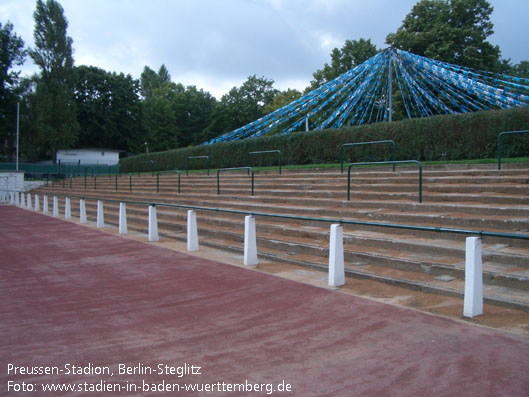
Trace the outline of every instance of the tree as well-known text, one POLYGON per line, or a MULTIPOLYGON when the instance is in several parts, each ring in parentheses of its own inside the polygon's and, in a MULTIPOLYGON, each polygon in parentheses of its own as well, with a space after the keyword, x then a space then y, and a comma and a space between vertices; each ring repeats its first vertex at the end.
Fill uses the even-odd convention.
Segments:
POLYGON ((12 70, 13 66, 23 64, 26 53, 23 40, 14 33, 12 24, 9 22, 3 26, 0 22, 0 125, 0 156, 11 158, 15 149, 15 142, 16 105, 18 98, 16 90, 19 82, 19 73, 12 70))
POLYGON ((272 105, 274 98, 279 91, 273 88, 274 81, 261 77, 259 78, 254 75, 248 77, 247 81, 240 87, 234 87, 226 94, 222 97, 220 102, 214 110, 211 123, 204 132, 203 136, 206 140, 245 125, 260 118, 266 114, 265 110, 267 106, 272 105))
POLYGON ((421 0, 412 9, 396 32, 388 34, 386 38, 386 43, 396 48, 433 59, 476 69, 497 72, 501 70, 500 51, 499 46, 494 46, 486 40, 493 32, 493 25, 489 18, 494 8, 485 0, 421 0))
POLYGON ((41 70, 41 75, 36 87, 36 103, 38 118, 38 128, 41 141, 45 146, 47 154, 55 158, 57 150, 71 147, 77 143, 79 128, 76 118, 76 112, 73 91, 73 65, 72 46, 73 40, 67 36, 68 23, 64 15, 64 11, 61 5, 54 0, 49 0, 45 3, 41 0, 37 0, 36 9, 34 13, 35 26, 34 33, 35 49, 31 49, 29 53, 34 62, 41 70))
POLYGON ((331 65, 325 63, 324 68, 316 71, 313 75, 314 79, 311 83, 310 87, 306 90, 307 92, 317 88, 323 84, 334 79, 344 73, 363 63, 370 58, 377 54, 376 46, 372 44, 370 39, 365 39, 361 38, 358 40, 346 40, 341 49, 334 48, 331 53, 331 65))
POLYGON ((523 78, 529 78, 529 61, 526 60, 522 61, 515 65, 511 64, 510 60, 502 60, 502 65, 501 72, 504 74, 515 76, 523 78))
POLYGON ((265 114, 267 114, 279 109, 285 106, 298 99, 302 96, 301 92, 295 89, 287 89, 286 91, 282 91, 277 93, 273 100, 273 104, 265 106, 263 110, 265 114))
POLYGON ((201 143, 202 131, 209 125, 216 101, 210 93, 199 90, 194 86, 185 86, 166 81, 160 88, 153 90, 152 95, 144 101, 144 123, 145 129, 148 133, 148 141, 150 150, 159 151, 201 143))
POLYGON ((171 82, 171 77, 167 69, 163 63, 159 69, 158 73, 157 73, 149 67, 145 66, 140 78, 141 86, 141 95, 145 98, 150 98, 154 90, 160 88, 165 83, 171 82))
POLYGON ((144 135, 141 125, 141 104, 139 96, 139 82, 128 75, 111 73, 99 68, 91 66, 81 66, 75 68, 75 81, 74 90, 77 112, 77 119, 80 125, 79 147, 97 147, 102 146, 106 148, 138 152, 142 150, 144 142, 144 135))

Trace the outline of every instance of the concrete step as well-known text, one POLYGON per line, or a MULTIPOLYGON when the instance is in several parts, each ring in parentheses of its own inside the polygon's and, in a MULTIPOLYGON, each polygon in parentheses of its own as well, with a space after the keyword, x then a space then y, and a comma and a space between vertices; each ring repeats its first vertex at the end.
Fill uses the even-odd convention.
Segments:
MULTIPOLYGON (((194 175, 182 178, 182 194, 177 194, 177 176, 160 177, 160 192, 156 194, 156 178, 149 176, 133 177, 133 191, 129 192, 129 177, 118 178, 119 192, 115 192, 115 178, 99 178, 95 181, 88 180, 84 190, 84 178, 72 179, 72 190, 67 182, 38 190, 90 197, 104 197, 116 200, 161 202, 253 212, 321 218, 349 219, 367 223, 356 225, 344 224, 344 246, 347 272, 353 275, 437 293, 461 295, 464 276, 464 235, 382 227, 372 223, 389 223, 476 230, 500 231, 506 233, 529 231, 529 167, 498 171, 488 167, 469 169, 425 169, 424 203, 418 204, 417 170, 391 172, 378 170, 360 170, 352 174, 351 201, 346 201, 346 177, 335 170, 293 172, 282 176, 270 171, 256 175, 256 195, 249 197, 250 184, 247 175, 226 174, 221 176, 221 196, 216 195, 216 176, 194 175), (453 281, 445 282, 435 280, 437 276, 451 277, 453 281), (91 189, 89 182, 97 182, 97 190, 91 189)), ((258 255, 275 260, 326 270, 328 259, 329 223, 313 220, 299 220, 257 216, 258 255)), ((484 279, 487 299, 503 305, 529 308, 529 245, 525 240, 483 238, 484 279)), ((200 243, 227 250, 242 251, 243 237, 243 214, 197 211, 200 243)), ((161 236, 185 240, 186 211, 158 206, 159 231, 161 236)), ((128 204, 127 208, 129 229, 143 232, 147 231, 147 205, 128 204)), ((105 223, 118 225, 118 203, 105 202, 105 223)), ((95 202, 89 200, 87 206, 88 217, 95 222, 95 202)), ((72 200, 72 215, 78 210, 78 200, 72 200)))

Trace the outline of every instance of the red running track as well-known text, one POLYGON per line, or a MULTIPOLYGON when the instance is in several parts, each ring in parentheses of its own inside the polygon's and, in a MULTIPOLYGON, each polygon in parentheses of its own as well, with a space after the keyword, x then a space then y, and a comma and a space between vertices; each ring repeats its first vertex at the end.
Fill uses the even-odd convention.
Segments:
POLYGON ((371 301, 172 251, 11 206, 0 206, 0 351, 1 369, 0 390, 2 395, 26 395, 7 388, 35 388, 29 395, 171 395, 180 393, 149 391, 152 386, 174 388, 197 385, 210 393, 179 392, 184 395, 267 395, 312 396, 451 396, 527 396, 529 392, 529 339, 371 301), (43 385, 64 383, 76 388, 74 392, 42 392, 43 385), (72 365, 93 372, 109 370, 109 374, 71 374, 77 371, 72 365), (90 393, 103 387, 123 387, 121 392, 90 393), (201 373, 178 376, 179 367, 201 373), (136 368, 136 374, 119 374, 124 367, 136 368), (291 393, 277 390, 282 383, 291 385, 291 393), (148 367, 157 373, 161 363, 164 374, 148 373, 148 367))

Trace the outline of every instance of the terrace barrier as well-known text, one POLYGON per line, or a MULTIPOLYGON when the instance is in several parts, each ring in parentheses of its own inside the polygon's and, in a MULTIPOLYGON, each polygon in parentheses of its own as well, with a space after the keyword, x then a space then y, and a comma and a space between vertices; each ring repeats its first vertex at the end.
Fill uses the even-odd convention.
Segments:
POLYGON ((350 201, 350 182, 351 168, 354 166, 378 165, 397 164, 416 164, 419 168, 419 203, 422 203, 422 163, 416 160, 406 160, 404 161, 391 161, 375 162, 371 162, 353 163, 349 165, 348 170, 347 196, 347 201, 350 201))
POLYGON ((509 131, 501 132, 498 136, 498 170, 501 170, 501 157, 502 141, 502 137, 506 135, 518 134, 522 134, 529 133, 529 130, 521 130, 517 131, 509 131))
POLYGON ((206 155, 207 156, 191 156, 186 158, 186 176, 190 175, 189 174, 189 159, 207 159, 207 165, 208 169, 207 173, 208 177, 210 173, 210 157, 206 155))
POLYGON ((259 151, 249 152, 248 155, 248 166, 251 167, 252 167, 251 160, 251 155, 263 154, 272 153, 278 153, 278 159, 279 175, 281 175, 282 168, 281 155, 281 151, 279 150, 268 150, 266 151, 259 151))
MULTIPOLYGON (((394 141, 392 140, 382 140, 378 141, 362 142, 354 143, 350 143, 342 144, 340 148, 341 173, 343 173, 344 169, 344 149, 345 147, 349 147, 365 145, 369 145, 380 144, 391 143, 392 145, 392 161, 396 161, 396 146, 394 141)), ((393 164, 393 171, 395 171, 395 164, 393 164)))
POLYGON ((255 195, 254 194, 254 171, 252 167, 237 167, 233 168, 222 168, 217 170, 217 195, 220 195, 220 172, 229 171, 246 170, 248 171, 248 175, 249 175, 251 171, 251 196, 255 195))

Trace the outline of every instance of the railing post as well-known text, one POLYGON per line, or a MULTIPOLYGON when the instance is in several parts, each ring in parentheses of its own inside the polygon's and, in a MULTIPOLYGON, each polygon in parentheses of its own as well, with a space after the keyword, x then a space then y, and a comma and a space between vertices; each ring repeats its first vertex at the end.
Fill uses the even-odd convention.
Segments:
POLYGON ((159 183, 160 173, 157 173, 156 188, 157 193, 159 193, 159 183))
POLYGON ((191 252, 192 251, 199 251, 198 236, 197 227, 196 214, 196 210, 188 210, 187 215, 187 250, 191 252))
POLYGON ((94 177, 94 190, 97 190, 97 174, 95 174, 94 177))
POLYGON ((341 224, 331 224, 330 234, 329 263, 328 284, 332 287, 338 287, 345 284, 344 260, 343 237, 343 228, 341 224))
POLYGON ((251 173, 251 196, 254 196, 254 172, 252 168, 251 173))
POLYGON ((129 191, 132 192, 132 173, 129 173, 129 191))
POLYGON ((99 228, 103 228, 105 227, 104 220, 104 213, 103 202, 102 200, 98 200, 97 203, 97 216, 96 227, 99 228))
POLYGON ((119 234, 127 234, 128 232, 127 222, 126 209, 126 203, 124 202, 120 202, 119 213, 119 234))
POLYGON ((115 179, 115 190, 117 193, 118 189, 118 175, 116 172, 115 179))
POLYGON ((159 241, 157 222, 156 207, 154 204, 149 206, 149 210, 148 229, 148 240, 151 242, 155 242, 159 241))
POLYGON ((40 205, 39 196, 37 193, 35 196, 34 210, 37 212, 41 211, 40 210, 40 205))
POLYGON ((53 217, 58 217, 59 215, 58 201, 58 197, 56 196, 54 196, 53 201, 53 217))
POLYGON ((258 264, 256 244, 256 231, 255 218, 252 214, 248 216, 245 216, 244 246, 244 265, 256 265, 258 264))
POLYGON ((65 199, 65 210, 64 208, 65 214, 65 218, 66 220, 70 220, 71 218, 71 210, 70 199, 71 198, 67 197, 65 199))
POLYGON ((463 315, 466 317, 473 317, 483 314, 483 292, 482 269, 481 238, 477 237, 468 237, 466 240, 466 253, 465 276, 464 307, 464 311, 463 315))
POLYGON ((43 200, 43 214, 48 214, 49 210, 48 205, 48 196, 46 195, 44 195, 43 200))
POLYGON ((86 208, 85 200, 84 199, 80 199, 80 223, 83 224, 87 223, 86 208))

